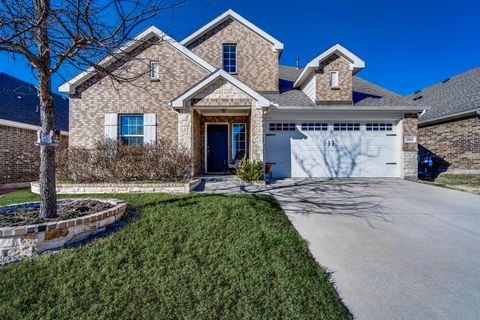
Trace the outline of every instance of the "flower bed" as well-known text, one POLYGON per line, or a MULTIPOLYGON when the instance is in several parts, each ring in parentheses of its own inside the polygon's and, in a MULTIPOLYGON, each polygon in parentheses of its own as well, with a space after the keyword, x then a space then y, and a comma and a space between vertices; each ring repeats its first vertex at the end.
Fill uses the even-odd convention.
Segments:
MULTIPOLYGON (((95 201, 109 204, 109 208, 101 211, 65 220, 61 220, 41 223, 0 228, 0 265, 3 264, 34 256, 44 251, 61 247, 65 245, 83 240, 97 233, 102 231, 108 226, 122 217, 128 204, 125 202, 113 199, 95 199, 95 201)), ((33 202, 0 207, 0 210, 5 214, 27 208, 38 208, 40 202, 33 202)), ((63 200, 58 202, 60 206, 76 201, 82 202, 86 200, 63 200)))
MULTIPOLYGON (((192 191, 201 183, 202 179, 196 179, 185 183, 138 183, 134 182, 124 183, 57 183, 57 194, 89 194, 120 193, 130 193, 134 192, 143 193, 187 193, 192 191)), ((32 182, 31 187, 31 192, 39 194, 39 186, 38 182, 32 182)))

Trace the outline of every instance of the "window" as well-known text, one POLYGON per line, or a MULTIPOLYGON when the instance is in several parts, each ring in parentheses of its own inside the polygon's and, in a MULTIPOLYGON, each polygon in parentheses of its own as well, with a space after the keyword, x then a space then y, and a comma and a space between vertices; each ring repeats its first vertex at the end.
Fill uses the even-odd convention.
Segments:
POLYGON ((330 87, 334 88, 338 88, 339 86, 339 72, 337 71, 331 71, 330 74, 330 87))
POLYGON ((328 124, 326 123, 302 123, 301 126, 301 130, 304 131, 327 131, 328 129, 328 124))
POLYGON ((159 80, 160 74, 160 67, 159 63, 155 61, 151 61, 150 64, 150 76, 151 80, 159 80))
POLYGON ((369 131, 392 131, 393 129, 393 127, 391 123, 367 123, 366 126, 366 130, 369 131))
POLYGON ((232 159, 237 160, 241 160, 245 158, 246 153, 247 149, 246 130, 246 124, 242 123, 234 123, 232 129, 232 159))
POLYGON ((120 131, 119 133, 121 142, 127 145, 143 144, 144 140, 144 119, 143 115, 119 115, 120 127, 120 131))
POLYGON ((269 126, 269 130, 272 131, 295 131, 295 123, 270 123, 269 126))
POLYGON ((360 124, 358 123, 334 123, 334 131, 359 131, 360 129, 360 124))
POLYGON ((237 71, 237 46, 234 44, 224 44, 223 47, 223 69, 227 72, 232 73, 236 73, 237 71))

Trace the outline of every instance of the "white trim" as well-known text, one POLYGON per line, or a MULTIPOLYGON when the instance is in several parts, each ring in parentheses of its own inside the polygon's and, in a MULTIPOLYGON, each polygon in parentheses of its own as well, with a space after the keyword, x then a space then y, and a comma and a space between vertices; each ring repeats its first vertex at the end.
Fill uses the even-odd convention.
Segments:
MULTIPOLYGON (((136 36, 130 41, 110 55, 103 59, 98 63, 107 67, 111 60, 115 61, 117 57, 136 48, 139 45, 152 36, 157 36, 164 41, 168 43, 194 61, 210 72, 214 72, 215 68, 210 64, 189 50, 169 36, 155 26, 151 26, 136 36)), ((96 73, 95 68, 90 66, 86 71, 82 72, 58 87, 59 92, 73 94, 75 93, 75 88, 96 73)))
POLYGON ((204 170, 205 174, 219 174, 224 172, 208 172, 207 167, 208 169, 207 161, 207 157, 208 137, 208 125, 221 124, 227 125, 228 144, 227 149, 228 147, 228 160, 226 161, 230 162, 231 158, 231 148, 230 141, 231 137, 230 130, 230 124, 227 122, 205 122, 204 147, 204 170))
MULTIPOLYGON (((41 129, 41 127, 39 126, 29 124, 13 121, 2 119, 0 119, 0 125, 19 128, 23 129, 34 130, 36 131, 41 129)), ((69 132, 64 131, 60 131, 60 134, 63 135, 68 136, 69 134, 69 132)))
POLYGON ((418 125, 426 125, 445 121, 452 120, 475 114, 479 115, 480 117, 480 108, 470 110, 461 112, 438 117, 431 119, 422 121, 421 116, 425 113, 421 113, 423 114, 419 116, 418 122, 418 125))
POLYGON ((365 62, 358 57, 350 51, 345 48, 339 44, 336 44, 319 55, 309 62, 305 67, 294 83, 294 87, 300 86, 312 71, 319 66, 320 63, 331 55, 335 53, 339 54, 343 58, 347 60, 350 64, 350 68, 354 73, 365 67, 365 62))
POLYGON ((197 38, 213 28, 225 20, 229 17, 233 18, 247 27, 269 42, 273 44, 273 49, 281 51, 284 47, 283 43, 274 38, 232 10, 230 9, 225 12, 202 27, 180 42, 182 45, 187 46, 197 38))
POLYGON ((360 113, 375 112, 388 113, 401 112, 408 113, 421 112, 429 109, 429 107, 421 106, 394 106, 396 107, 388 106, 366 106, 344 105, 327 105, 325 106, 275 106, 271 108, 269 112, 280 112, 313 113, 339 113, 343 112, 350 113, 360 113))
POLYGON ((195 94, 212 82, 216 80, 221 77, 232 84, 239 89, 257 101, 256 105, 259 107, 266 107, 270 105, 270 101, 265 98, 261 95, 252 89, 230 74, 222 69, 219 69, 213 73, 199 83, 194 86, 184 93, 171 101, 170 105, 174 108, 181 108, 185 107, 185 102, 195 94))

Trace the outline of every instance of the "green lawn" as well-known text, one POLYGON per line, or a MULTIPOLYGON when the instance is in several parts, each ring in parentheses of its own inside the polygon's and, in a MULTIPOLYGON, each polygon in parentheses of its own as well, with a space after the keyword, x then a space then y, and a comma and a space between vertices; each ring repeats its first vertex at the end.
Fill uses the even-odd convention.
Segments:
MULTIPOLYGON (((310 256, 306 244, 296 232, 274 199, 269 196, 131 194, 127 195, 95 195, 95 197, 113 197, 123 199, 141 208, 141 217, 116 233, 81 247, 63 250, 57 255, 44 255, 34 260, 12 264, 0 269, 0 319, 191 319, 348 319, 349 314, 334 290, 325 271, 310 256)), ((21 191, 0 196, 0 204, 33 201, 38 197, 27 191, 21 191)))
POLYGON ((480 194, 480 174, 451 174, 443 173, 435 177, 429 177, 421 178, 424 182, 438 186, 470 192, 480 194))

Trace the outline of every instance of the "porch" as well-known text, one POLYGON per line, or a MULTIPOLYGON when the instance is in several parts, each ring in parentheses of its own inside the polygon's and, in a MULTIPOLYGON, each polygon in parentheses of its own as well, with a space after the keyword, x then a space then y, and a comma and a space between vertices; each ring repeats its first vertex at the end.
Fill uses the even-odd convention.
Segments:
POLYGON ((259 94, 246 86, 237 79, 220 69, 171 102, 172 106, 178 113, 178 145, 191 151, 193 161, 192 170, 193 175, 216 174, 223 174, 227 172, 229 163, 233 161, 246 159, 255 160, 263 160, 263 152, 264 130, 263 125, 264 111, 269 105, 269 101, 259 94))

